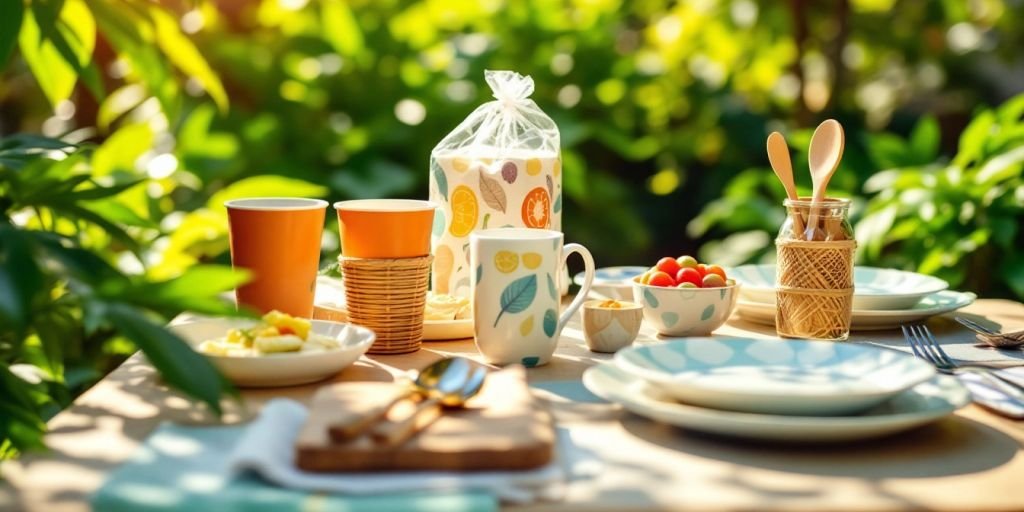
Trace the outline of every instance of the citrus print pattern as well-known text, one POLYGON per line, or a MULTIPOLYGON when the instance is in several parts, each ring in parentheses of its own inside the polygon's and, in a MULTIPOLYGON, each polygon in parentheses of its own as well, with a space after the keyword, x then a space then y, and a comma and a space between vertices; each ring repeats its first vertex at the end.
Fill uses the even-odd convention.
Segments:
POLYGON ((542 262, 542 256, 535 252, 528 252, 522 254, 522 262, 525 267, 531 270, 538 268, 542 262))
MULTIPOLYGON (((449 153, 432 155, 429 168, 430 186, 430 200, 438 204, 432 236, 432 243, 435 259, 432 280, 434 290, 446 289, 448 294, 467 296, 470 292, 469 277, 476 269, 471 267, 465 250, 470 232, 482 229, 508 227, 525 227, 561 230, 562 191, 560 158, 557 153, 525 150, 499 151, 492 154, 449 153), (450 270, 446 254, 437 255, 444 245, 452 257, 450 270), (447 274, 446 284, 441 282, 447 274)), ((519 253, 519 269, 525 269, 534 262, 519 253)), ((538 315, 535 320, 534 335, 540 330, 542 317, 538 315)), ((540 275, 540 286, 546 288, 545 276, 540 275)), ((485 270, 492 270, 491 262, 484 262, 485 270)))
POLYGON ((436 293, 449 294, 449 283, 454 264, 454 255, 449 246, 439 246, 435 252, 433 266, 434 280, 434 284, 433 288, 436 293))
POLYGON ((526 161, 526 171, 528 175, 533 176, 538 175, 541 171, 542 166, 540 160, 535 158, 531 158, 526 161))
POLYGON ((469 160, 462 158, 455 158, 452 162, 452 168, 456 171, 462 173, 466 172, 469 168, 470 164, 469 160))
POLYGON ((459 237, 465 237, 475 228, 479 212, 478 200, 475 193, 468 186, 460 185, 453 190, 451 198, 452 216, 449 232, 454 236, 459 237))
POLYGON ((516 270, 519 265, 519 257, 516 253, 509 251, 503 251, 496 252, 494 259, 495 268, 500 272, 505 273, 510 273, 516 270))
POLYGON ((542 187, 537 187, 529 192, 526 196, 522 204, 522 220, 527 227, 536 228, 545 228, 549 226, 550 219, 551 203, 550 197, 546 189, 542 187))

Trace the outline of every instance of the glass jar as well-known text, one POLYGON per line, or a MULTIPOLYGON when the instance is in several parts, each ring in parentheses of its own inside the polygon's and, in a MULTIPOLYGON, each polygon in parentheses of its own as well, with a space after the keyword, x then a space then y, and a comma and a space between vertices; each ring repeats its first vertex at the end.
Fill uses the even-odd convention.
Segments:
POLYGON ((846 340, 849 335, 854 287, 853 278, 853 259, 856 246, 853 229, 849 221, 850 200, 827 198, 813 207, 809 197, 797 200, 786 200, 787 218, 780 230, 776 243, 778 257, 776 275, 776 330, 780 337, 826 340, 846 340))

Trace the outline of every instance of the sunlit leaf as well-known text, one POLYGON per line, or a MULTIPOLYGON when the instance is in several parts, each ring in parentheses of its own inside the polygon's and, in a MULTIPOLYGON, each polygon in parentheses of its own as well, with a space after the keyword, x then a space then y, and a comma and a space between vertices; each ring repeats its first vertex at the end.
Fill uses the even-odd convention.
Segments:
POLYGON ((134 303, 154 310, 176 314, 179 310, 211 315, 231 315, 238 314, 234 303, 218 295, 233 290, 238 286, 247 282, 250 276, 247 272, 226 267, 207 265, 190 267, 180 276, 164 281, 148 282, 135 286, 129 293, 134 299, 134 303))
POLYGON ((96 27, 91 12, 82 0, 65 0, 57 14, 51 2, 33 2, 31 9, 26 12, 19 36, 21 53, 51 105, 55 105, 69 98, 80 73, 84 71, 90 64, 96 37, 96 27))
POLYGON ((361 55, 365 46, 362 31, 346 1, 340 0, 323 0, 321 5, 322 31, 324 39, 331 44, 334 49, 342 55, 350 57, 361 55))
POLYGON ((214 101, 222 112, 228 109, 228 98, 221 82, 192 41, 181 32, 177 20, 167 12, 159 7, 152 7, 149 12, 156 30, 156 40, 162 50, 174 65, 199 82, 214 101))
POLYGON ((94 152, 92 160, 92 171, 95 176, 104 176, 118 171, 132 173, 136 172, 136 162, 140 156, 152 147, 154 135, 149 125, 140 123, 123 126, 99 146, 94 152))
POLYGON ((326 196, 329 191, 326 187, 301 180, 272 175, 261 175, 247 178, 238 181, 212 195, 206 204, 208 208, 219 211, 225 210, 223 204, 228 200, 251 197, 300 197, 317 198, 326 196))

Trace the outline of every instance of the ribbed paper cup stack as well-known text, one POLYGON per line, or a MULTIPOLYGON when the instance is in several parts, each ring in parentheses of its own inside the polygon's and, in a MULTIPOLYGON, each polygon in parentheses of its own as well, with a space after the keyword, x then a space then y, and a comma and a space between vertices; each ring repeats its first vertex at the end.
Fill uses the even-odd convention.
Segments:
POLYGON ((352 323, 369 328, 376 333, 376 340, 370 350, 370 354, 401 354, 418 350, 422 344, 423 321, 426 296, 429 280, 429 270, 432 257, 428 256, 394 259, 361 258, 343 257, 339 258, 343 274, 348 320, 352 323))

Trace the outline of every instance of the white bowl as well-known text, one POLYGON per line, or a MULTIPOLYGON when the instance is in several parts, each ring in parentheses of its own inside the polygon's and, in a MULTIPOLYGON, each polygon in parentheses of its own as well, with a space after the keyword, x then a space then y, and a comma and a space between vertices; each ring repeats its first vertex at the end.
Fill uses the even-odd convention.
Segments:
MULTIPOLYGON (((901 270, 856 266, 854 270, 854 286, 853 309, 858 310, 892 310, 911 309, 926 296, 948 289, 948 282, 935 277, 901 270)), ((776 266, 771 264, 743 265, 728 270, 729 277, 744 285, 742 297, 749 301, 774 304, 776 299, 775 288, 775 276, 776 266)))
MULTIPOLYGON (((335 375, 358 360, 373 344, 376 336, 371 330, 350 324, 319 320, 311 320, 312 332, 332 338, 340 343, 340 348, 313 352, 282 353, 248 357, 237 357, 203 354, 230 380, 238 386, 249 387, 272 387, 296 385, 319 381, 335 375)), ((202 341, 223 337, 229 329, 250 327, 258 322, 248 319, 208 318, 172 325, 170 329, 183 338, 195 349, 202 341)))
MULTIPOLYGON (((601 267, 595 271, 591 289, 591 292, 610 299, 629 301, 633 299, 631 284, 632 279, 645 273, 650 267, 632 266, 601 267)), ((582 286, 585 279, 585 273, 581 272, 574 277, 574 283, 582 286)))
POLYGON ((692 404, 719 409, 768 414, 831 416, 855 413, 871 408, 901 392, 933 377, 936 373, 934 367, 908 354, 875 346, 833 342, 769 339, 705 338, 677 340, 628 348, 616 353, 615 363, 625 371, 648 381, 676 399, 692 404))
POLYGON ((660 287, 641 284, 635 277, 631 282, 633 289, 633 301, 643 306, 644 319, 656 328, 659 334, 666 336, 699 336, 709 334, 727 321, 734 308, 738 297, 739 283, 727 287, 708 288, 692 288, 660 287))

